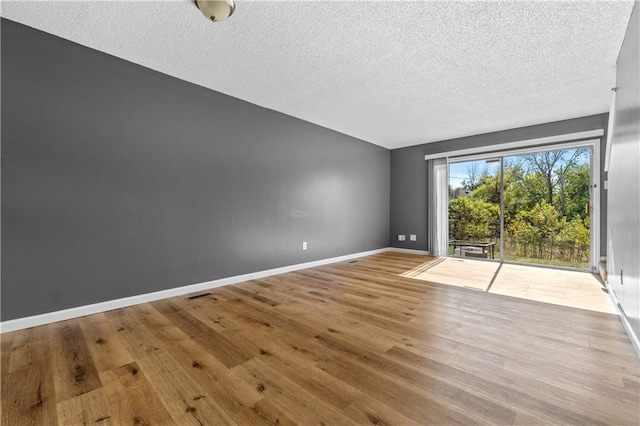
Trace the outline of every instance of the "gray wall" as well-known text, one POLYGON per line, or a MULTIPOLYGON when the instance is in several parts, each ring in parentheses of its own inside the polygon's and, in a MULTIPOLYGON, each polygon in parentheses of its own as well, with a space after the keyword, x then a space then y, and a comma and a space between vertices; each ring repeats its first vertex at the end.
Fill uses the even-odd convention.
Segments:
POLYGON ((389 191, 390 153, 386 149, 173 78, 7 20, 2 20, 2 319, 10 319, 293 264, 388 246, 389 233, 389 191), (308 241, 309 251, 302 251, 302 241, 308 241))
POLYGON ((609 253, 607 265, 609 282, 629 320, 636 337, 640 337, 640 146, 640 87, 639 83, 640 67, 640 36, 639 32, 640 8, 636 1, 631 19, 617 64, 617 89, 613 135, 609 173, 609 253))
MULTIPOLYGON (((608 113, 591 116, 496 132, 409 147, 391 151, 391 205, 390 246, 422 250, 428 250, 427 219, 428 206, 427 193, 428 182, 425 155, 430 154, 476 147, 485 147, 489 149, 490 145, 523 140, 598 129, 605 129, 605 135, 602 139, 601 150, 601 165, 604 164, 605 147, 608 113), (406 241, 402 242, 397 241, 397 234, 408 234, 417 234, 417 242, 406 241)), ((601 181, 601 254, 606 255, 606 228, 607 196, 601 181)), ((600 178, 604 181, 604 172, 600 178)))

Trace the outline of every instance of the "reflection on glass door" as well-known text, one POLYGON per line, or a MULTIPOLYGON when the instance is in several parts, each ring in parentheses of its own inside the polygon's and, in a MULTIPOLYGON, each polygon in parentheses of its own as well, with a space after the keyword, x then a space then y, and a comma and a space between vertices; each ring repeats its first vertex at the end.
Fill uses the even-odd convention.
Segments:
POLYGON ((479 259, 500 260, 501 224, 501 159, 454 162, 449 163, 449 255, 453 256, 479 259))

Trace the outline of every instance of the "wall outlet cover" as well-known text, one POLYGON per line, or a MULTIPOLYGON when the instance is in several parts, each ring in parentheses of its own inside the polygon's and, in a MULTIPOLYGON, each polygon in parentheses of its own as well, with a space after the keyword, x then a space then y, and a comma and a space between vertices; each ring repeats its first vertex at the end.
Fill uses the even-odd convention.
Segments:
POLYGON ((417 241, 417 236, 414 234, 410 234, 410 241, 417 241))
POLYGON ((406 236, 401 234, 399 235, 398 236, 398 241, 404 241, 406 240, 406 236))

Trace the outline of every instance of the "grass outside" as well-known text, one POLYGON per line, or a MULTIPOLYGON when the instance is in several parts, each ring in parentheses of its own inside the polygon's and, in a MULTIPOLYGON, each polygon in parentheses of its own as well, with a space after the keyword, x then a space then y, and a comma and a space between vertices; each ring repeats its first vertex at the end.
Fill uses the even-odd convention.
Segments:
MULTIPOLYGON (((590 261, 572 261, 560 259, 537 258, 526 256, 519 256, 513 253, 510 253, 508 249, 505 253, 504 258, 505 262, 512 262, 530 264, 572 268, 584 270, 588 270, 590 266, 590 261)), ((498 240, 495 247, 495 260, 500 260, 500 246, 498 240)), ((453 246, 449 246, 448 255, 459 257, 459 252, 454 252, 453 246)), ((588 258, 588 253, 585 254, 588 258)))
POLYGON ((526 263, 533 264, 553 266, 574 268, 586 270, 589 269, 589 262, 584 262, 570 261, 555 259, 544 259, 528 257, 518 256, 506 253, 505 252, 504 260, 510 262, 526 263))

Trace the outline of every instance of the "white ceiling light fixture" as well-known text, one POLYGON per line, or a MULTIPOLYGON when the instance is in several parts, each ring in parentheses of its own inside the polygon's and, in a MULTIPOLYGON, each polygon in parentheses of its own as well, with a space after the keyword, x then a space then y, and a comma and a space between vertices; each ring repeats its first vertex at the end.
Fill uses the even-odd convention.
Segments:
POLYGON ((195 4, 204 15, 213 22, 221 22, 225 20, 233 14, 235 10, 235 4, 233 0, 195 0, 195 4))

